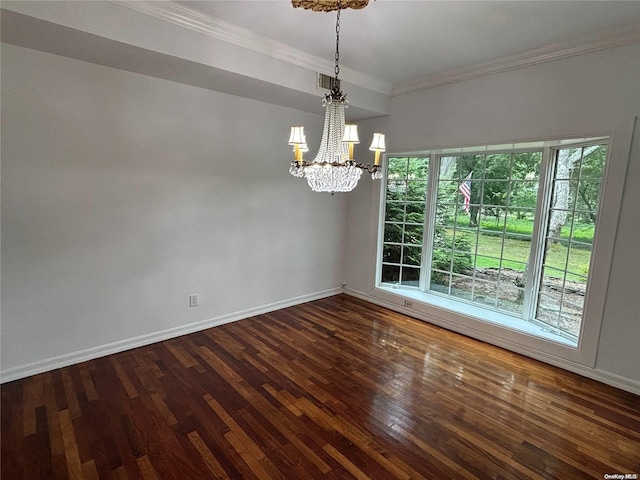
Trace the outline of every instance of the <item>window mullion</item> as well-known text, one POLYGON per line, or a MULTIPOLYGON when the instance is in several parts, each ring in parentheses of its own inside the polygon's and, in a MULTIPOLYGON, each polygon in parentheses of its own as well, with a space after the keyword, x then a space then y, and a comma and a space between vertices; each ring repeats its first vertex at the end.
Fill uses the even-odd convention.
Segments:
POLYGON ((420 291, 428 291, 430 287, 430 272, 432 263, 433 240, 435 225, 435 220, 438 189, 438 183, 441 159, 441 155, 432 155, 429 162, 427 190, 425 198, 426 203, 423 230, 423 237, 421 258, 420 279, 419 285, 420 291))
POLYGON ((538 188, 538 196, 531 242, 529 262, 526 268, 523 314, 524 320, 534 320, 536 312, 537 300, 540 287, 541 276, 544 260, 544 252, 553 192, 553 183, 555 172, 555 150, 549 147, 543 149, 543 153, 538 188))

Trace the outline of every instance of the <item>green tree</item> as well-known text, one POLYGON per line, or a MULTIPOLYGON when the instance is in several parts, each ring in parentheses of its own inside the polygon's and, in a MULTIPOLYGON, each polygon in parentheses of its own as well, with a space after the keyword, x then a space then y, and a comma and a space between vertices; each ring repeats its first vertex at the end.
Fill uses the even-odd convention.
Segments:
POLYGON ((580 213, 579 220, 583 223, 595 224, 596 218, 596 212, 599 200, 604 165, 606 158, 606 147, 601 146, 585 149, 583 158, 574 165, 571 174, 571 178, 577 181, 577 190, 576 209, 588 212, 580 213))
MULTIPOLYGON (((384 242, 404 244, 402 263, 409 265, 420 265, 421 261, 420 254, 421 249, 414 247, 423 245, 424 237, 424 231, 423 227, 426 204, 426 187, 429 159, 422 157, 401 157, 390 159, 388 167, 387 196, 385 218, 387 222, 399 222, 394 224, 386 223, 384 242)), ((446 217, 440 209, 436 214, 436 225, 434 235, 434 252, 448 251, 448 254, 433 255, 433 268, 449 270, 450 265, 453 257, 453 267, 455 272, 460 272, 468 270, 472 267, 469 241, 460 236, 454 240, 451 236, 447 235, 445 227, 446 217)))

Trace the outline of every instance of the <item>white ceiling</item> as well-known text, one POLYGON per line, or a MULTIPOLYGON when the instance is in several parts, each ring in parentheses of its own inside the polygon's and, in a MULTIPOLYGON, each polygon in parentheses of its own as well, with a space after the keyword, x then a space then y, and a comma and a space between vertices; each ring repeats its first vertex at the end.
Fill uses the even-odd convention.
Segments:
MULTIPOLYGON (((316 73, 333 74, 336 14, 294 9, 289 0, 183 1, 114 0, 110 1, 2 1, 1 35, 4 42, 191 85, 321 114, 320 92, 316 86, 316 73)), ((424 1, 374 0, 363 10, 346 10, 341 13, 340 48, 340 74, 351 102, 350 116, 355 120, 389 114, 392 96, 591 51, 640 41, 640 1, 424 1)))
MULTIPOLYGON (((385 80, 393 85, 498 59, 556 43, 594 35, 600 32, 640 23, 640 1, 424 1, 372 0, 363 10, 346 10, 341 13, 340 58, 342 64, 354 70, 385 80)), ((316 56, 334 59, 336 12, 314 12, 292 7, 289 0, 263 1, 185 1, 181 4, 316 56)))

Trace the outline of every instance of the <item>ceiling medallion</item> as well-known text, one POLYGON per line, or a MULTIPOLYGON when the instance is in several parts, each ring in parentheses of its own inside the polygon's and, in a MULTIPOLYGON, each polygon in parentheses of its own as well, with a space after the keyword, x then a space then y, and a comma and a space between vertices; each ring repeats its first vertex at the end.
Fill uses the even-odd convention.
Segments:
POLYGON ((348 8, 357 9, 361 9, 367 6, 370 0, 292 0, 292 4, 294 8, 302 8, 318 12, 330 12, 348 8))

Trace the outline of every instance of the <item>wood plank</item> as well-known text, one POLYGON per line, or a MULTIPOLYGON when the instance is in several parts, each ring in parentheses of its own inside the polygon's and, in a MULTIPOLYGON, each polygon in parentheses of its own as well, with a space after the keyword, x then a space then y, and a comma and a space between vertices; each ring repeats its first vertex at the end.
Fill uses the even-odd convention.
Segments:
POLYGON ((82 413, 75 386, 72 377, 70 373, 70 367, 66 367, 61 370, 61 374, 63 386, 65 392, 65 396, 67 401, 67 408, 69 411, 72 419, 76 419, 81 417, 82 413))
POLYGON ((365 474, 355 465, 347 458, 343 455, 330 444, 323 445, 324 450, 341 464, 352 476, 358 480, 370 480, 370 477, 365 474))
POLYGON ((45 403, 48 422, 49 444, 50 444, 52 459, 53 478, 67 478, 67 472, 64 441, 62 434, 62 429, 59 414, 59 407, 57 403, 58 396, 56 393, 56 381, 61 381, 61 376, 55 375, 56 371, 45 376, 45 403))
POLYGON ((144 480, 158 480, 157 474, 147 455, 142 455, 144 456, 139 457, 136 461, 140 470, 141 475, 144 480))
POLYGON ((65 449, 65 455, 70 480, 82 480, 84 476, 81 463, 73 424, 70 411, 66 409, 59 413, 63 440, 65 449))
POLYGON ((198 451, 212 474, 218 479, 222 480, 230 478, 222 466, 203 440, 196 430, 188 434, 188 437, 191 442, 198 451))
POLYGON ((199 365, 197 361, 187 350, 187 349, 180 345, 177 340, 171 340, 163 343, 166 347, 174 356, 184 368, 188 368, 193 367, 199 365))
POLYGON ((24 406, 23 411, 23 434, 25 437, 36 433, 36 424, 35 409, 39 404, 39 400, 43 386, 37 377, 32 377, 25 380, 23 392, 23 402, 24 406))
POLYGON ((53 478, 54 475, 52 457, 53 458, 51 447, 48 420, 45 406, 42 405, 37 407, 35 412, 36 420, 36 435, 38 454, 35 460, 37 461, 39 468, 39 473, 41 478, 53 478))
POLYGON ((93 459, 82 464, 82 469, 83 475, 85 480, 99 480, 100 477, 97 470, 96 465, 93 459))
POLYGON ((97 392, 92 378, 90 373, 88 364, 84 363, 79 366, 80 372, 81 377, 85 392, 89 401, 93 401, 98 400, 97 392))
POLYGON ((120 380, 121 385, 127 394, 129 398, 134 398, 138 397, 138 392, 119 360, 118 361, 119 356, 113 354, 110 359, 117 376, 120 380))
POLYGON ((159 393, 151 393, 150 396, 153 402, 160 413, 164 418, 166 422, 170 425, 175 425, 179 423, 176 418, 171 411, 167 406, 162 397, 159 393))

